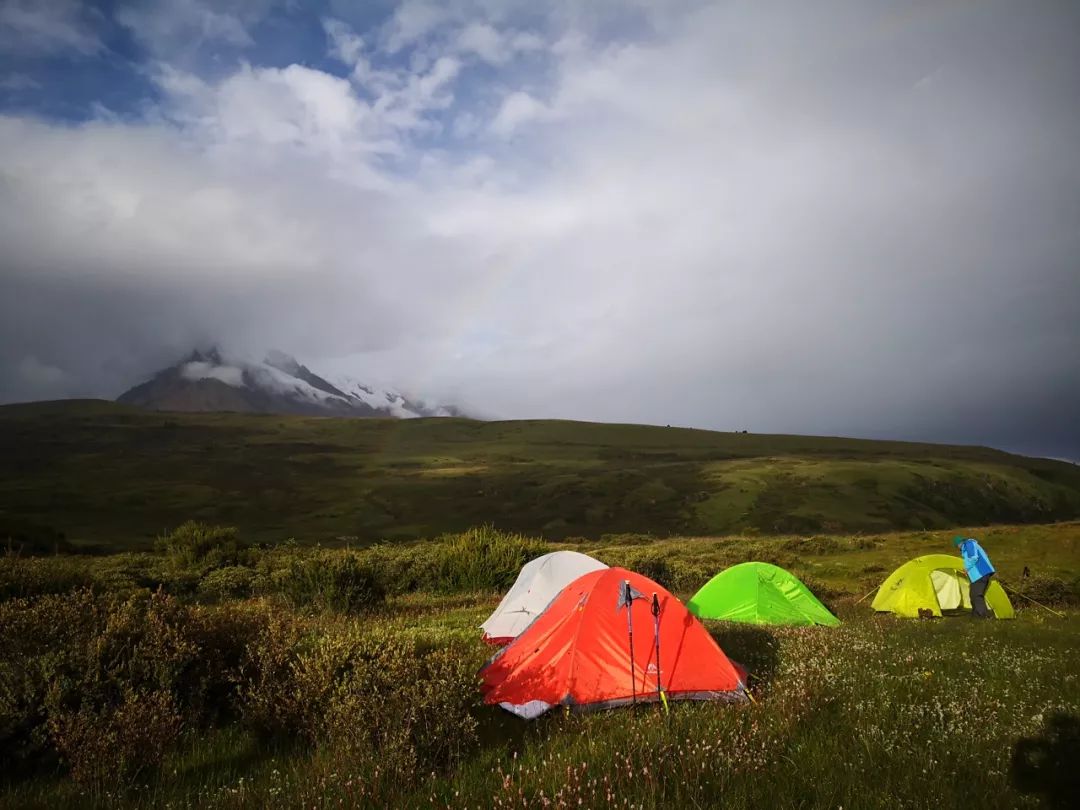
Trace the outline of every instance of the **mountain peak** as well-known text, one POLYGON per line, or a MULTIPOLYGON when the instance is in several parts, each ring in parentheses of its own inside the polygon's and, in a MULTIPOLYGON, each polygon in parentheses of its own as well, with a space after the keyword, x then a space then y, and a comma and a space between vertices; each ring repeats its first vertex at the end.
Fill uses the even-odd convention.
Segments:
POLYGON ((276 349, 272 349, 266 353, 265 363, 286 373, 295 375, 304 367, 294 357, 286 353, 276 349))
POLYGON ((201 349, 197 348, 192 351, 182 363, 190 363, 194 362, 205 363, 209 363, 215 365, 219 365, 223 364, 221 352, 217 345, 213 345, 209 347, 201 349))
POLYGON ((145 382, 121 394, 117 401, 157 410, 198 411, 230 411, 354 417, 385 417, 404 418, 459 415, 455 408, 411 400, 399 392, 362 383, 352 378, 331 381, 314 373, 291 355, 277 349, 267 352, 263 361, 241 360, 229 355, 226 361, 218 345, 205 349, 197 348, 177 364, 160 371, 145 382))

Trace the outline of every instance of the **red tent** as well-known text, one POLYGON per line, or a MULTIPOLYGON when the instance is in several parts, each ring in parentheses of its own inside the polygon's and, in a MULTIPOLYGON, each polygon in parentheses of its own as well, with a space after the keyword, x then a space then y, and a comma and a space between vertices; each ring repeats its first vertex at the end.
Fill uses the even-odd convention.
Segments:
POLYGON ((618 567, 587 573, 566 586, 529 627, 480 671, 485 704, 498 704, 521 717, 532 718, 559 704, 579 709, 619 706, 636 701, 658 701, 658 683, 667 699, 745 701, 745 688, 740 674, 708 632, 677 598, 648 578, 618 567))

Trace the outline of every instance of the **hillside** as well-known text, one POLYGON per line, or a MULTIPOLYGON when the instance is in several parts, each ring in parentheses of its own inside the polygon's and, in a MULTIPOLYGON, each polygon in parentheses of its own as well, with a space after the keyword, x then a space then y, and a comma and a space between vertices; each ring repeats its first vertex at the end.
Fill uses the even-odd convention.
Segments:
POLYGON ((485 522, 554 539, 621 533, 680 534, 866 532, 994 523, 1045 522, 1080 517, 1080 468, 1060 462, 1022 457, 984 448, 810 437, 722 433, 674 428, 553 421, 481 422, 456 418, 355 420, 267 415, 154 413, 100 401, 69 401, 0 407, 0 520, 27 540, 56 531, 74 541, 138 547, 166 528, 192 518, 239 526, 247 539, 273 541, 294 537, 304 542, 365 541, 429 536, 485 522))

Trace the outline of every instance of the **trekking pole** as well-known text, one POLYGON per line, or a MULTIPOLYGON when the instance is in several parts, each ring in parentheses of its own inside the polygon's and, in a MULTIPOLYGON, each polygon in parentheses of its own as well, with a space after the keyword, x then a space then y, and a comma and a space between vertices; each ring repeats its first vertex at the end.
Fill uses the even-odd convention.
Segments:
POLYGON ((1019 596, 1048 611, 1059 618, 1065 618, 1064 614, 1056 611, 1027 596, 1024 594, 1014 590, 1012 588, 1001 583, 1004 589, 1010 593, 1019 596))
POLYGON ((633 600, 631 585, 627 579, 624 583, 628 622, 629 653, 630 661, 630 672, 632 691, 632 705, 636 705, 636 690, 635 669, 633 643, 632 614, 633 600))
POLYGON ((658 700, 666 714, 668 711, 668 707, 667 700, 662 688, 662 675, 660 659, 660 642, 659 629, 660 607, 657 592, 652 593, 652 604, 651 609, 654 620, 654 635, 656 655, 656 684, 658 700))

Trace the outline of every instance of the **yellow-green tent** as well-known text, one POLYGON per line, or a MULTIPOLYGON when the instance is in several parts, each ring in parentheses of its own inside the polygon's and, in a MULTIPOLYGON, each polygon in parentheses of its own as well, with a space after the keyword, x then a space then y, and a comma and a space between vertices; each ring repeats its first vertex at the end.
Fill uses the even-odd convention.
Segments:
MULTIPOLYGON (((873 609, 880 612, 890 612, 903 617, 918 618, 920 609, 929 609, 935 617, 971 609, 969 590, 970 586, 962 559, 955 556, 936 554, 916 558, 899 567, 881 585, 872 604, 873 609)), ((1015 618, 1014 609, 1003 588, 997 580, 991 580, 985 596, 987 604, 998 619, 1015 618)))

